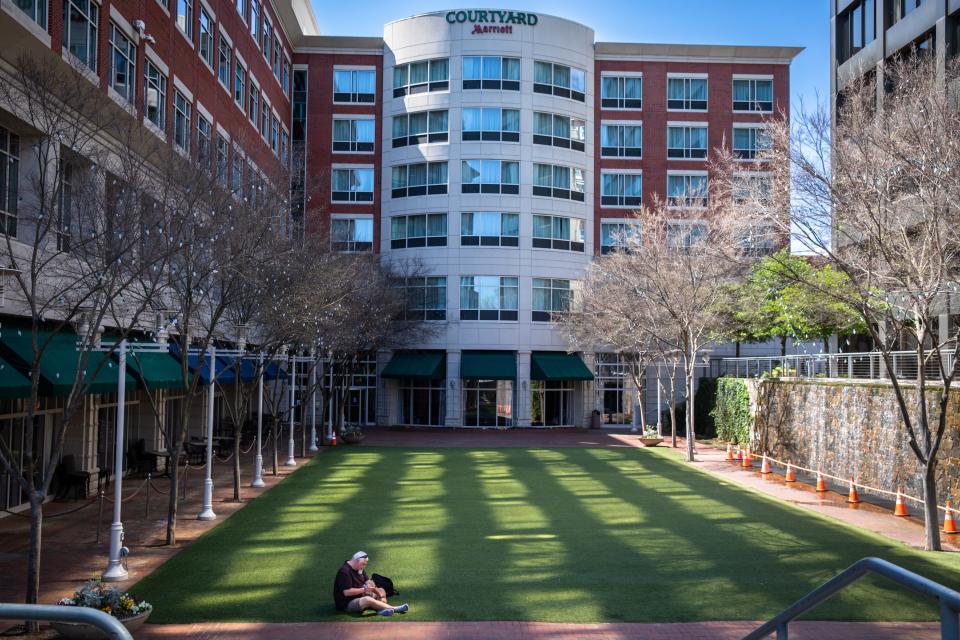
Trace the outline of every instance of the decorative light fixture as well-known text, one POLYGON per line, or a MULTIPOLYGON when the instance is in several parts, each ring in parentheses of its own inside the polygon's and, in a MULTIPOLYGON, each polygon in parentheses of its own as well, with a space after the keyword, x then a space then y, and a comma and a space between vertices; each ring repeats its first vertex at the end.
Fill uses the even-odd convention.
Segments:
POLYGON ((248 336, 248 327, 246 323, 238 322, 234 324, 237 346, 237 350, 243 351, 246 349, 248 336))

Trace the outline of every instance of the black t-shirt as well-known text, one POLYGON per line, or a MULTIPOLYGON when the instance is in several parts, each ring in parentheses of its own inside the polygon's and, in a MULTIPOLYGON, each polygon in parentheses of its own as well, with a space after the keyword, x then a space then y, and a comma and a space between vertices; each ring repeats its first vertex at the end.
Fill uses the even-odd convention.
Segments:
POLYGON ((358 571, 353 569, 348 562, 344 562, 338 571, 334 584, 334 594, 335 605, 337 610, 344 611, 350 601, 361 596, 345 596, 342 592, 346 589, 356 588, 364 586, 368 579, 367 574, 363 571, 358 571))

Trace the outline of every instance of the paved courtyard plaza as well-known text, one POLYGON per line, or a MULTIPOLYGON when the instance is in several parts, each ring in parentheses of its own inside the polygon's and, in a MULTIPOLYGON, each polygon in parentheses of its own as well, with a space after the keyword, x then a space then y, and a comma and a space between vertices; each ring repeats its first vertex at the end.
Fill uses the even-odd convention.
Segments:
MULTIPOLYGON (((766 619, 863 556, 878 556, 957 589, 960 560, 955 554, 924 554, 898 542, 801 509, 719 478, 682 462, 668 449, 606 448, 418 448, 364 446, 331 448, 193 543, 131 589, 155 605, 151 624, 239 622, 286 623, 317 621, 359 622, 376 617, 339 615, 332 606, 331 583, 338 566, 358 548, 371 554, 370 570, 390 576, 412 610, 400 622, 455 621, 523 621, 553 623, 681 622, 766 619)), ((857 621, 922 621, 938 619, 934 606, 888 582, 869 578, 815 610, 811 619, 857 621)))

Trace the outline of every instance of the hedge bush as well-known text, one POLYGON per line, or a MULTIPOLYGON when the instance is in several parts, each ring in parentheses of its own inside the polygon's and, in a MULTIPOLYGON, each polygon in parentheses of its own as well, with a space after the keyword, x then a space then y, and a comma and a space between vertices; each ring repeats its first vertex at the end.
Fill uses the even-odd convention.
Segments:
POLYGON ((717 380, 715 399, 715 406, 711 413, 715 423, 717 435, 719 439, 743 445, 748 444, 751 418, 749 395, 746 383, 743 379, 722 377, 717 380))

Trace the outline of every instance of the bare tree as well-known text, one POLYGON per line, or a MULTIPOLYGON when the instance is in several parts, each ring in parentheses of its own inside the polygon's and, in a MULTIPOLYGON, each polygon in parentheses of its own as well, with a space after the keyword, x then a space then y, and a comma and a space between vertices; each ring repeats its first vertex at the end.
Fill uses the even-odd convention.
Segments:
POLYGON ((20 352, 29 372, 31 391, 26 406, 23 463, 0 439, 0 468, 17 481, 29 500, 31 517, 26 602, 35 604, 39 598, 43 511, 70 425, 82 421, 83 398, 111 360, 114 347, 102 351, 99 346, 99 332, 110 329, 115 345, 137 327, 140 317, 156 299, 168 253, 154 239, 163 233, 163 219, 149 203, 149 195, 165 189, 164 176, 156 170, 168 153, 161 143, 109 109, 103 109, 99 87, 56 59, 20 57, 0 86, 0 102, 30 126, 30 133, 21 139, 20 195, 14 216, 4 216, 3 267, 15 280, 10 305, 29 320, 20 352), (42 365, 46 354, 64 346, 65 339, 75 351, 74 367, 60 383, 68 386, 62 412, 54 426, 49 456, 35 449, 35 418, 42 389, 42 365))
MULTIPOLYGON (((960 346, 956 326, 942 332, 936 317, 948 313, 950 294, 957 290, 960 244, 960 112, 950 87, 957 85, 958 69, 955 63, 939 68, 934 60, 916 52, 885 64, 882 79, 868 73, 850 82, 837 98, 838 117, 832 132, 830 112, 825 106, 803 111, 792 130, 782 123, 771 126, 772 148, 766 159, 773 170, 775 191, 792 194, 792 229, 797 242, 820 255, 852 284, 832 291, 795 274, 797 280, 857 311, 883 360, 906 436, 905 442, 917 461, 922 479, 927 550, 941 550, 937 506, 938 455, 945 432, 960 346), (915 366, 898 369, 891 354, 902 349, 915 353, 915 366)), ((788 231, 787 222, 771 212, 756 188, 749 199, 753 209, 767 212, 768 223, 788 231)))

